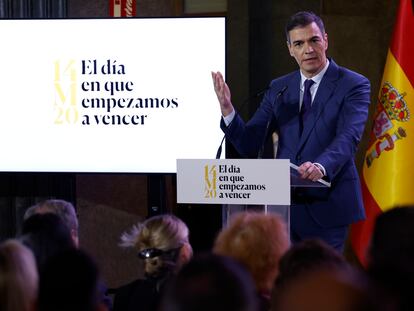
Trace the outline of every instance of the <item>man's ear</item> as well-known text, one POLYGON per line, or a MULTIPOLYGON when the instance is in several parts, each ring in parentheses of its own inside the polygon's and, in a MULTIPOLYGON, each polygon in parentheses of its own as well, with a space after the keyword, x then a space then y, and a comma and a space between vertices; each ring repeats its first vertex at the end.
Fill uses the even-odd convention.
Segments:
POLYGON ((79 248, 79 240, 78 233, 75 229, 71 229, 71 232, 70 230, 72 240, 76 248, 79 248))
POLYGON ((326 32, 324 35, 325 46, 325 50, 329 49, 328 48, 328 35, 326 32))
POLYGON ((180 268, 191 260, 193 253, 192 248, 189 243, 185 243, 181 248, 179 252, 179 257, 177 261, 178 267, 176 268, 180 269, 180 268))
POLYGON ((290 54, 293 58, 294 57, 293 52, 291 48, 291 45, 289 41, 286 41, 287 46, 290 54))

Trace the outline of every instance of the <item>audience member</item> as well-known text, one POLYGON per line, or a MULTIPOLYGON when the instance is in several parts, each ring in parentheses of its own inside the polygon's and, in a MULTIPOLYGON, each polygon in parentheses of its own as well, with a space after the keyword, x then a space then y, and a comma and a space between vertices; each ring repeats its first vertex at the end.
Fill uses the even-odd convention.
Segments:
POLYGON ((0 244, 0 310, 5 311, 27 311, 34 310, 34 307, 37 295, 38 281, 38 276, 35 259, 31 251, 18 240, 8 240, 0 244))
POLYGON ((27 209, 24 215, 24 220, 35 214, 53 213, 59 216, 63 222, 68 228, 75 245, 77 246, 79 245, 78 226, 79 228, 76 212, 74 206, 69 202, 64 200, 56 199, 49 199, 32 206, 27 209))
POLYGON ((317 311, 365 311, 372 310, 373 306, 370 299, 369 283, 364 274, 349 264, 342 254, 322 240, 314 238, 315 239, 306 239, 292 246, 282 257, 279 262, 279 274, 276 279, 272 295, 272 311, 317 311))
POLYGON ((382 298, 382 305, 394 310, 403 311, 414 310, 414 301, 412 297, 412 287, 414 283, 414 206, 403 206, 394 208, 386 211, 378 216, 375 223, 368 255, 369 262, 368 273, 372 280, 375 286, 376 296, 382 298))
POLYGON ((47 259, 57 253, 70 248, 74 248, 75 246, 71 237, 69 230, 57 215, 49 213, 43 214, 35 214, 24 221, 22 229, 22 235, 20 238, 24 244, 30 248, 34 253, 39 271, 40 271, 47 259))
POLYGON ((270 296, 273 287, 274 281, 278 273, 279 258, 288 250, 290 243, 286 225, 278 215, 255 212, 242 212, 234 215, 227 227, 223 228, 217 237, 212 252, 222 255, 231 257, 244 265, 251 274, 254 280, 259 298, 261 302, 261 310, 269 310, 270 296))
POLYGON ((306 239, 293 245, 281 258, 279 262, 279 273, 275 281, 275 287, 273 292, 273 296, 277 295, 278 290, 280 290, 292 280, 308 272, 321 268, 336 267, 346 269, 351 268, 343 255, 320 239, 313 238, 311 239, 306 239))
POLYGON ((130 230, 122 235, 121 240, 121 246, 128 247, 134 247, 138 252, 138 256, 144 263, 144 268, 145 278, 136 280, 115 290, 114 303, 113 311, 120 311, 139 310, 143 311, 152 310, 157 310, 165 283, 186 263, 192 258, 192 248, 189 242, 189 229, 181 219, 169 214, 164 215, 154 216, 135 226, 130 230))
POLYGON ((374 310, 370 296, 369 288, 363 276, 357 270, 349 269, 344 270, 337 266, 332 266, 327 268, 319 266, 300 274, 290 280, 278 293, 278 299, 272 303, 272 311, 372 311, 374 310))
POLYGON ((46 262, 40 276, 38 303, 38 311, 108 311, 107 307, 102 298, 100 288, 100 276, 99 271, 95 262, 87 253, 79 249, 73 248, 61 252, 49 258, 46 262))
POLYGON ((228 257, 211 254, 204 254, 195 257, 179 271, 178 275, 170 282, 163 300, 161 311, 250 311, 258 310, 255 286, 251 276, 243 266, 232 259, 228 257))
MULTIPOLYGON (((24 216, 24 221, 26 222, 35 215, 35 219, 42 216, 36 216, 36 215, 53 214, 60 218, 61 223, 66 226, 69 231, 70 237, 73 243, 72 243, 74 247, 79 247, 79 224, 76 212, 74 207, 70 202, 59 199, 49 199, 32 206, 27 209, 24 216)), ((49 248, 53 245, 57 246, 56 252, 57 251, 63 248, 64 249, 68 246, 67 237, 66 239, 67 234, 62 232, 67 230, 63 228, 59 228, 59 235, 50 242, 49 248), (54 241, 58 243, 57 239, 62 239, 61 245, 55 245, 54 241)), ((110 311, 112 308, 112 301, 109 296, 103 294, 102 299, 110 311)), ((103 293, 107 292, 107 287, 102 279, 100 284, 100 288, 103 293)), ((46 250, 34 250, 36 255, 41 256, 45 253, 51 253, 46 250)), ((38 240, 33 247, 39 248, 38 240)), ((39 257, 39 260, 43 262, 45 260, 39 257)), ((42 235, 39 231, 36 235, 42 235)), ((44 239, 39 237, 38 236, 37 240, 44 239)), ((52 230, 58 230, 56 228, 52 230)))

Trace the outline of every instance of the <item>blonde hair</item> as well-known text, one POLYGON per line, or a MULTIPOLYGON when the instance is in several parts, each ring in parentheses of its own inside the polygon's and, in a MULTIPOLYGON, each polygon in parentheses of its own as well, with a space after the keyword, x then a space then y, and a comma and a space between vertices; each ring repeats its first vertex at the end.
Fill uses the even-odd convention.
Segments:
POLYGON ((34 305, 37 296, 38 282, 38 274, 35 259, 30 249, 25 246, 20 242, 16 240, 7 240, 0 245, 0 309, 6 311, 25 311, 30 310, 31 306, 34 305))
MULTIPOLYGON (((140 251, 147 249, 154 248, 164 251, 181 248, 179 256, 176 263, 178 269, 192 257, 192 248, 189 242, 189 230, 186 224, 180 219, 170 214, 164 214, 151 217, 143 222, 133 226, 131 229, 123 233, 121 237, 121 241, 120 245, 124 247, 133 247, 140 251)), ((144 270, 150 274, 162 266, 158 258, 145 260, 147 264, 144 270)))
POLYGON ((278 273, 278 266, 281 256, 286 252, 290 245, 290 242, 286 226, 280 217, 274 214, 267 214, 256 212, 242 212, 235 215, 230 221, 228 227, 222 229, 215 241, 213 252, 222 255, 231 257, 244 265, 250 272, 255 282, 257 290, 264 293, 270 293, 275 279, 278 273))

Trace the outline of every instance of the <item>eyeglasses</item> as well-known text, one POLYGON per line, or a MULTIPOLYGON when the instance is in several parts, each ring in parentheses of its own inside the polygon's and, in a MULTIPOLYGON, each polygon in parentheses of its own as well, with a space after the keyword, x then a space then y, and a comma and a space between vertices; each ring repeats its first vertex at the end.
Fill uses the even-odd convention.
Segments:
POLYGON ((180 251, 181 245, 180 247, 171 249, 165 251, 157 248, 150 248, 142 250, 138 252, 138 257, 141 259, 147 259, 156 257, 163 256, 166 258, 175 257, 178 253, 179 249, 180 251))
POLYGON ((147 248, 149 249, 145 249, 138 252, 138 257, 141 259, 147 259, 157 257, 162 255, 163 253, 164 255, 164 251, 156 248, 147 248))

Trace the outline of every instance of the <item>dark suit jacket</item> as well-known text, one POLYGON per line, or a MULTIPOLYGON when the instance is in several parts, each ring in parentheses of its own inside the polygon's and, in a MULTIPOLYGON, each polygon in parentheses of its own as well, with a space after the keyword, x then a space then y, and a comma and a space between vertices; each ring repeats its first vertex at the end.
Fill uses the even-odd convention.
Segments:
POLYGON ((157 311, 160 303, 161 298, 161 294, 157 287, 157 283, 152 280, 142 279, 138 279, 128 284, 120 287, 115 290, 113 306, 113 311, 157 311))
POLYGON ((230 126, 226 127, 222 121, 221 126, 227 138, 236 148, 239 153, 246 157, 256 157, 264 138, 267 122, 271 121, 271 128, 269 132, 276 130, 279 135, 277 158, 288 159, 293 163, 299 165, 307 161, 320 163, 326 169, 327 177, 332 184, 331 188, 319 188, 297 189, 292 192, 291 221, 291 228, 300 234, 311 221, 323 228, 327 228, 346 225, 365 218, 358 174, 354 162, 354 156, 363 132, 367 118, 370 99, 370 84, 366 77, 339 66, 330 58, 330 64, 319 86, 309 114, 304 125, 303 134, 299 136, 299 116, 300 82, 301 78, 299 70, 271 81, 270 88, 265 95, 260 106, 247 125, 237 113, 230 126), (286 90, 281 95, 277 94, 287 86, 286 90))

